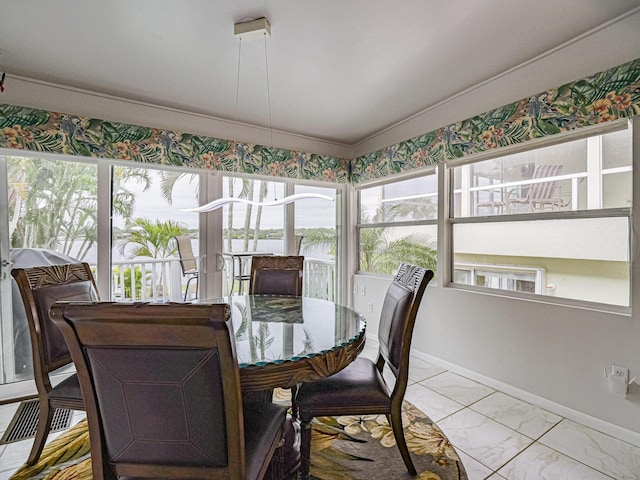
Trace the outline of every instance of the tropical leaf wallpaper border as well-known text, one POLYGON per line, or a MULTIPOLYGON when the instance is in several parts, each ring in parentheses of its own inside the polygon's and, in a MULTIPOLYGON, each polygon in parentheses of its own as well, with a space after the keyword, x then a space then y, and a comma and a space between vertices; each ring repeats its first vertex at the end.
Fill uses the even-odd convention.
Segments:
POLYGON ((109 121, 0 103, 0 147, 32 151, 121 160, 164 165, 181 166, 234 173, 246 173, 298 179, 308 179, 344 183, 348 182, 349 159, 269 147, 210 137, 109 121))
POLYGON ((482 114, 351 160, 350 182, 356 183, 379 178, 498 148, 521 143, 530 140, 633 116, 640 114, 640 58, 622 65, 541 93, 482 114))
POLYGON ((359 183, 526 141, 640 114, 640 58, 622 65, 544 92, 354 159, 349 159, 269 147, 223 139, 108 121, 0 103, 0 147, 3 148, 179 166, 236 173, 246 173, 297 179, 310 179, 340 183, 359 183))

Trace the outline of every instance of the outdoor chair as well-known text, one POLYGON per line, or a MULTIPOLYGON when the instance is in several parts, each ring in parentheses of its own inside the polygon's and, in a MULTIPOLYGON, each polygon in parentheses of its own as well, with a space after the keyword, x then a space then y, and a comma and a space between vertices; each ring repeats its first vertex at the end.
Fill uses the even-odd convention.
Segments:
POLYGON ((174 237, 177 245, 183 277, 188 277, 183 301, 186 302, 189 291, 190 284, 194 279, 196 289, 195 298, 198 298, 198 293, 199 271, 197 261, 193 252, 190 235, 180 235, 174 237))
POLYGON ((303 239, 304 241, 304 236, 302 235, 295 235, 294 240, 294 249, 296 253, 296 255, 300 255, 303 239))
MULTIPOLYGON (((567 206, 567 203, 563 201, 560 195, 560 188, 555 180, 550 181, 536 182, 532 183, 525 187, 520 187, 509 190, 506 195, 506 209, 507 213, 516 213, 520 206, 525 206, 527 212, 532 212, 543 211, 548 207, 552 210, 558 210, 567 206)), ((532 179, 539 179, 549 177, 554 177, 560 174, 563 165, 549 164, 540 164, 535 166, 532 179)))
POLYGON ((229 304, 190 304, 180 303, 158 304, 142 303, 58 302, 52 309, 52 317, 64 334, 76 365, 87 408, 93 479, 124 477, 236 479, 263 479, 275 450, 282 444, 286 408, 269 402, 243 404, 229 304))
POLYGON ((404 436, 401 411, 407 383, 411 340, 417 312, 427 285, 434 275, 432 271, 402 263, 387 291, 382 307, 378 332, 379 348, 376 363, 361 356, 335 375, 313 382, 304 382, 298 386, 293 408, 301 422, 301 446, 302 460, 301 471, 303 479, 309 477, 311 443, 311 422, 315 416, 329 416, 385 414, 392 429, 396 442, 408 471, 412 475, 417 475, 404 436), (383 377, 385 364, 395 377, 395 384, 390 390, 383 377))
POLYGON ((256 256, 252 257, 249 288, 249 294, 262 294, 281 295, 302 296, 304 256, 256 256))
POLYGON ((34 373, 34 379, 38 393, 39 411, 37 427, 33 445, 26 464, 32 465, 37 462, 47 439, 56 408, 64 408, 74 410, 86 410, 76 373, 52 387, 51 373, 63 367, 72 364, 72 359, 62 334, 50 317, 50 308, 57 300, 99 300, 94 279, 88 263, 67 264, 13 269, 12 273, 22 297, 30 334, 34 373))

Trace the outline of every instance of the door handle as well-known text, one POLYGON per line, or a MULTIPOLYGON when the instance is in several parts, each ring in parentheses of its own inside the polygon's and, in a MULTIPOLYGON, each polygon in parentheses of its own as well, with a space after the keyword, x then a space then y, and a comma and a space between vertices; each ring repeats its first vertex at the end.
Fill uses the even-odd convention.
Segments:
POLYGON ((220 271, 224 270, 225 266, 225 260, 224 256, 220 253, 216 251, 216 271, 220 271))
POLYGON ((2 271, 0 277, 2 280, 6 279, 7 277, 6 267, 8 267, 13 263, 7 260, 2 260, 1 264, 0 262, 0 267, 2 267, 2 271))

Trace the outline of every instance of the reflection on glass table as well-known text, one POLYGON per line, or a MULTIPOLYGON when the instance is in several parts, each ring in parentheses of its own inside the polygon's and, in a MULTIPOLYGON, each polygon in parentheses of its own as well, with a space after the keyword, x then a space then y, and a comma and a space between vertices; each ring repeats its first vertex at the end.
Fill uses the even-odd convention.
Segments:
POLYGON ((201 300, 200 303, 230 303, 243 391, 258 391, 277 387, 290 388, 303 381, 311 381, 331 375, 345 367, 358 356, 365 343, 365 319, 361 314, 347 307, 329 301, 311 298, 264 295, 236 295, 214 299, 201 300))

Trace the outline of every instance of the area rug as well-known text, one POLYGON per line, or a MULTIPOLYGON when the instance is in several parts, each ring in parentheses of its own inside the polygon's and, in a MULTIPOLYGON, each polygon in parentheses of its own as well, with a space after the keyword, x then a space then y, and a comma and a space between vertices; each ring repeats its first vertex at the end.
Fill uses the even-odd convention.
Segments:
MULTIPOLYGON (((388 480, 405 479, 432 480, 466 480, 467 476, 455 451, 439 428, 422 412, 406 401, 403 405, 403 418, 406 440, 418 473, 416 477, 409 476, 396 445, 392 432, 385 415, 331 417, 321 417, 313 420, 312 439, 311 478, 317 480, 388 480)), ((59 437, 47 444, 38 463, 32 466, 22 466, 9 480, 43 479, 48 480, 92 480, 89 438, 86 420, 83 420, 59 437)))

